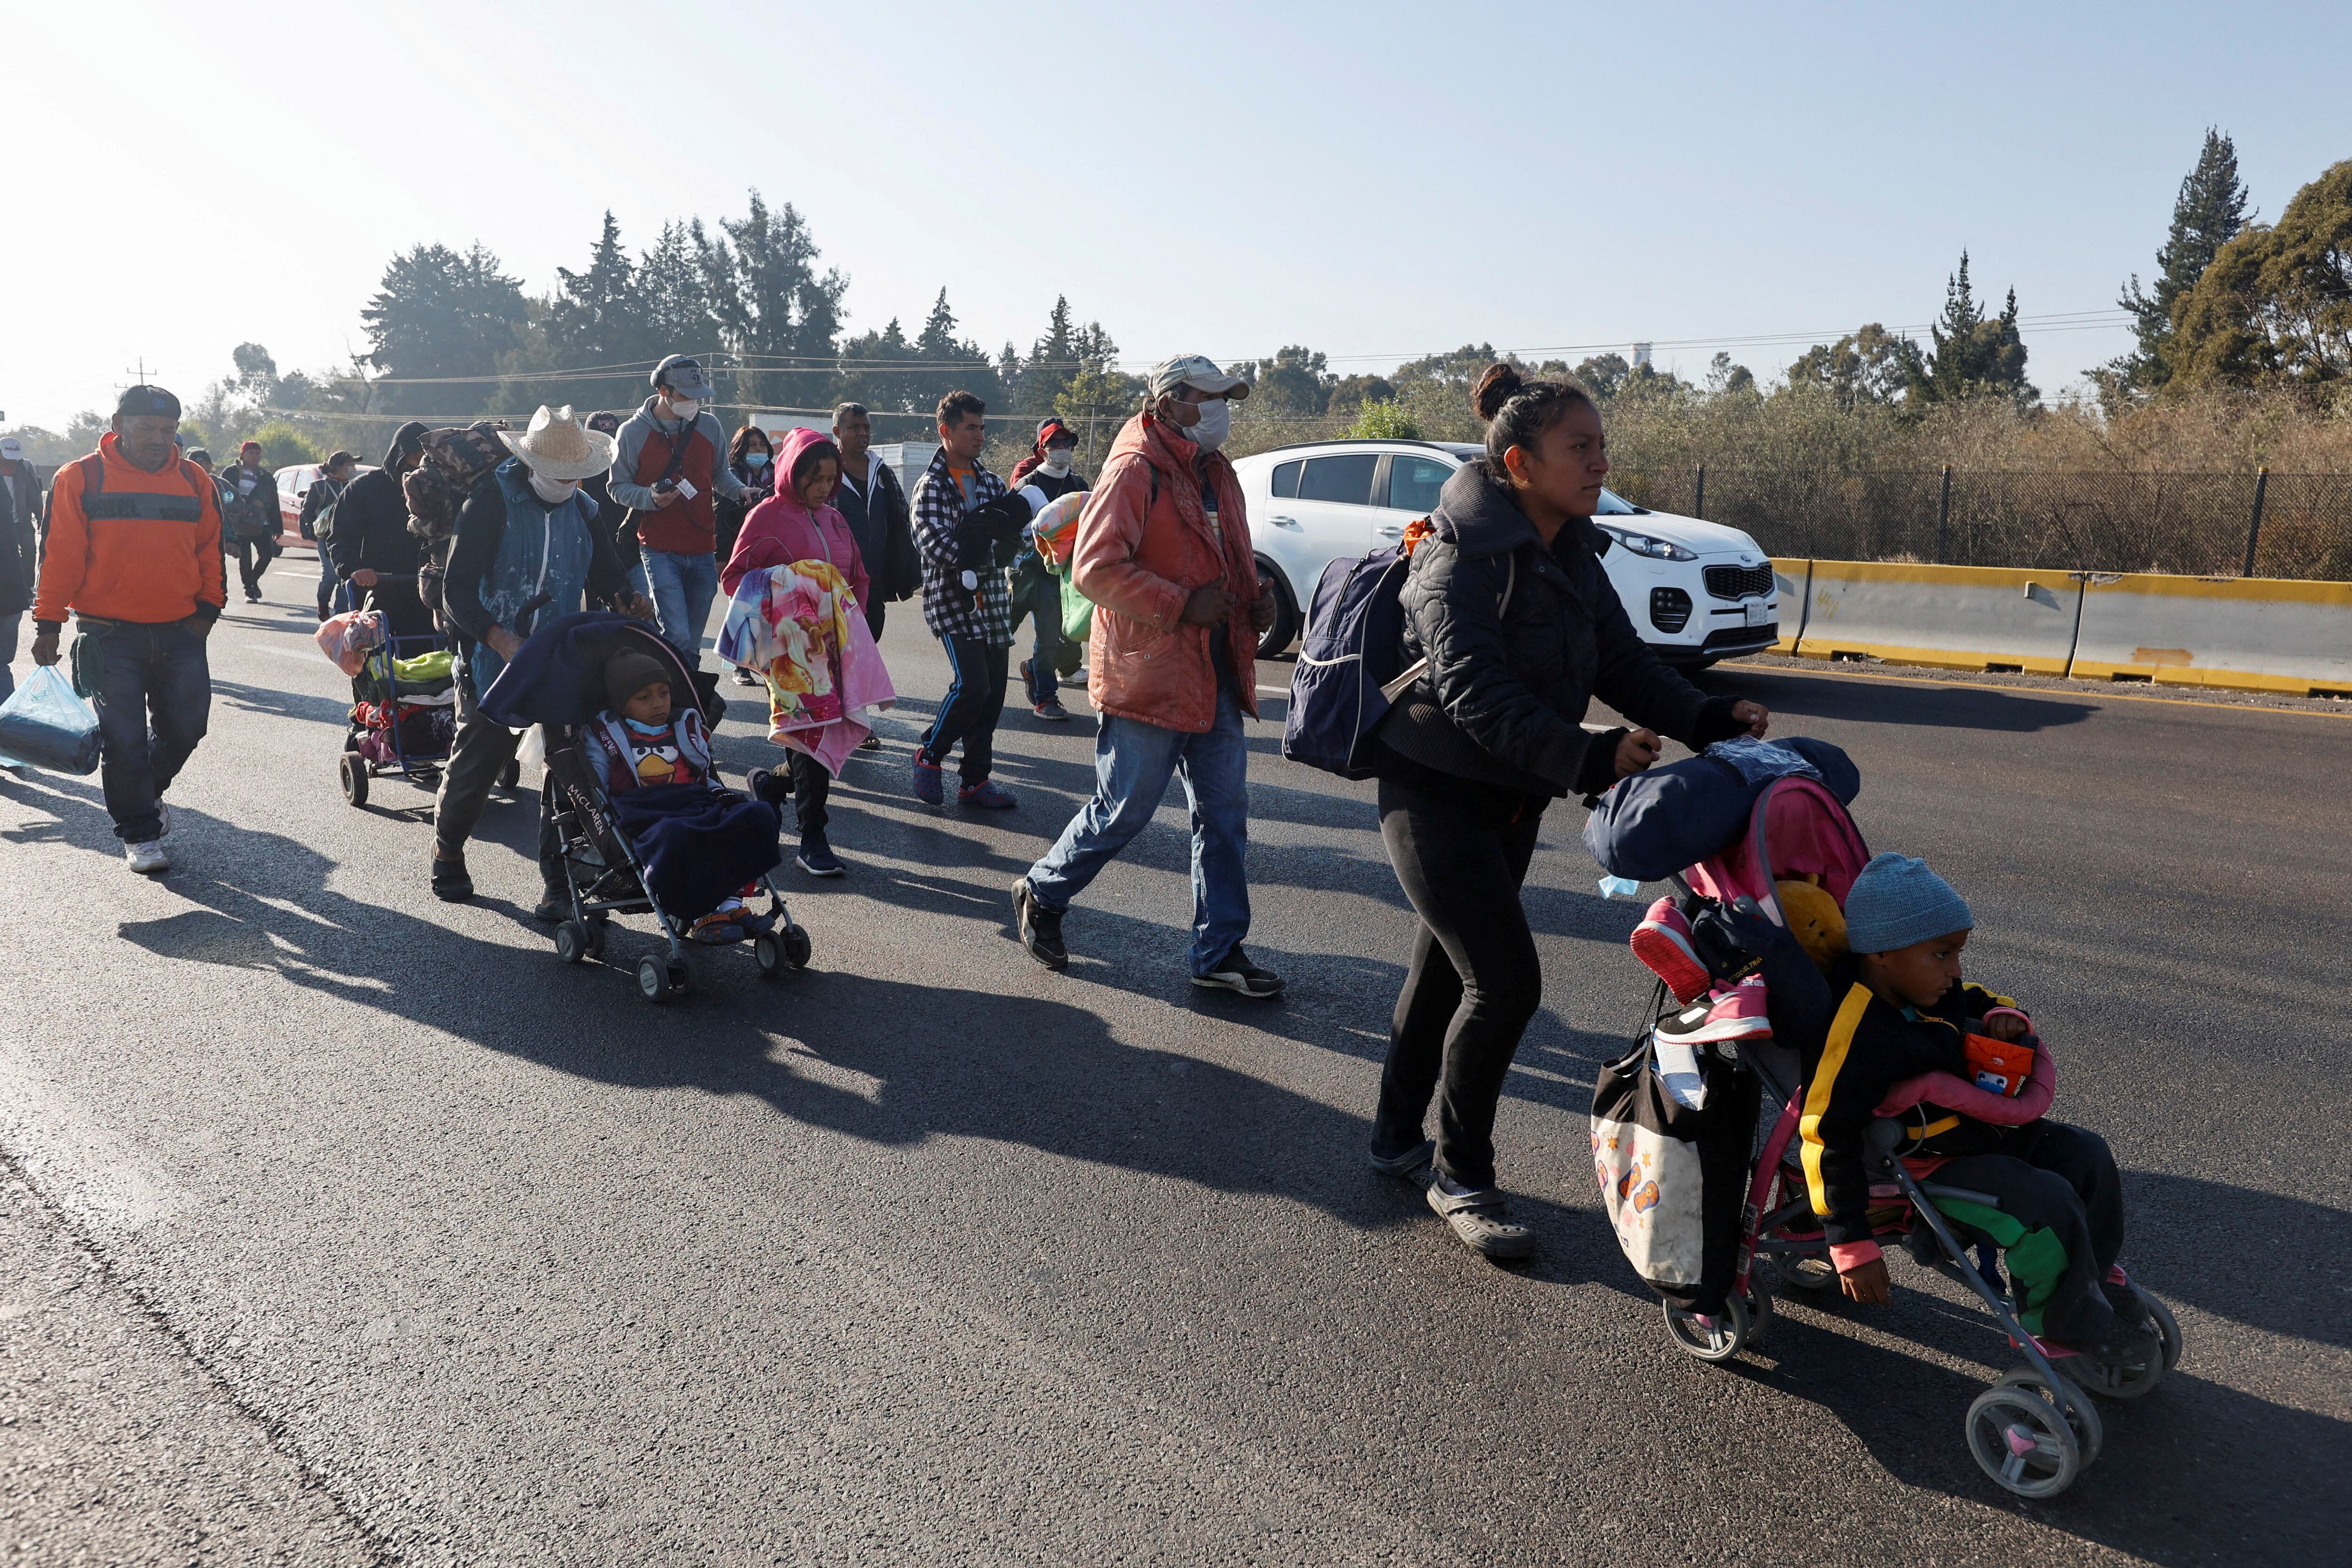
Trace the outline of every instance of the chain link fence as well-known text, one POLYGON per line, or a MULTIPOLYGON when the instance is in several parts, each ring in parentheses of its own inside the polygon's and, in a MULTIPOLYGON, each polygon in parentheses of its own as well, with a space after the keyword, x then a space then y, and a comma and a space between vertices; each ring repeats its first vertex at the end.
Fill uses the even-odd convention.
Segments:
POLYGON ((1637 504, 1740 527, 1773 555, 2030 568, 2352 581, 2352 475, 2333 474, 1917 470, 1847 473, 1826 469, 1696 467, 1669 469, 1628 466, 1612 473, 1611 487, 1637 504))

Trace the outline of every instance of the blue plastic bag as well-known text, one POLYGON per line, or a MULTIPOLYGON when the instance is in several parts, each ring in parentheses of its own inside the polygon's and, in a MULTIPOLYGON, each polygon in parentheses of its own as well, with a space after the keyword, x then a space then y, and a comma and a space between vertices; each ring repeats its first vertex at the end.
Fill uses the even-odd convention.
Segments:
POLYGON ((0 707, 0 763, 26 764, 55 772, 86 775, 98 769, 100 754, 100 721, 92 707, 75 692, 70 683, 56 666, 41 666, 0 707))

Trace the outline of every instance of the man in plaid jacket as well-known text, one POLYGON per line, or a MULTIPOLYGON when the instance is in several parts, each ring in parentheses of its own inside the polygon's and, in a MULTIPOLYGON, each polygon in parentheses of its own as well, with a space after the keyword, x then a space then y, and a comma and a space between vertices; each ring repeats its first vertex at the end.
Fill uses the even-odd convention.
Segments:
POLYGON ((1002 810, 1016 805, 1015 799, 991 781, 992 739, 1005 700, 1013 623, 1004 563, 1029 517, 1030 506, 979 462, 985 436, 985 404, 968 391, 956 391, 941 399, 937 412, 941 447, 916 487, 912 500, 913 527, 921 560, 925 621, 947 649, 952 674, 950 689, 913 758, 913 792, 927 805, 944 805, 942 764, 949 752, 962 743, 959 805, 1002 810))

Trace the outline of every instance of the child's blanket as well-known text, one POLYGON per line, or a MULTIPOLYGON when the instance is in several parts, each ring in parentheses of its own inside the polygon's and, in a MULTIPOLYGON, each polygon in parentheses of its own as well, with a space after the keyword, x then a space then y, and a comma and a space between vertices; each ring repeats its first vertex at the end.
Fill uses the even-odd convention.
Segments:
POLYGON ((1038 555, 1066 578, 1078 518, 1092 492, 1078 490, 1054 500, 1037 511, 1030 525, 1030 534, 1038 555))
POLYGON ((690 922, 782 862, 778 808, 762 801, 733 799, 715 793, 706 783, 656 785, 614 792, 610 797, 616 826, 632 841, 645 867, 646 890, 673 921, 690 922))
POLYGON ((369 651, 383 644, 386 637, 385 619, 381 611, 344 611, 324 621, 314 635, 317 645, 349 678, 360 675, 369 651))
POLYGON ((764 674, 771 700, 772 741, 810 754, 834 774, 872 728, 859 715, 895 703, 895 689, 854 596, 842 575, 825 562, 808 560, 747 573, 736 590, 716 644, 720 658, 764 674))

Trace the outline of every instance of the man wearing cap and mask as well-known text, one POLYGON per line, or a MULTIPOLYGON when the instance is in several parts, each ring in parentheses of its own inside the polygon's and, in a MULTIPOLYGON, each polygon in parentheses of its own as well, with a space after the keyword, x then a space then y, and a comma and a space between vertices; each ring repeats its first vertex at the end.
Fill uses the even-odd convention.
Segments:
MULTIPOLYGON (((520 737, 479 711, 478 700, 534 628, 582 610, 586 597, 620 604, 628 613, 650 618, 651 607, 631 591, 609 538, 595 527, 596 504, 582 491, 581 480, 612 464, 613 438, 586 429, 567 407, 538 409, 525 433, 501 430, 499 437, 515 455, 478 480, 458 514, 444 587, 446 613, 473 646, 459 687, 459 728, 437 792, 431 887, 436 896, 450 902, 468 900, 475 890, 462 853, 499 773, 516 755, 520 737)), ((544 894, 535 913, 549 920, 568 911, 550 793, 542 792, 539 844, 544 894)))
POLYGON ((224 519, 226 540, 238 559, 240 577, 247 603, 262 599, 261 580, 270 561, 278 553, 278 535, 282 531, 283 520, 274 478, 263 464, 263 450, 258 441, 243 442, 238 463, 216 476, 232 500, 224 519))
POLYGON ((74 668, 100 717, 103 798, 132 871, 158 874, 170 867, 161 841, 171 830, 171 813, 161 797, 207 731, 210 691, 206 641, 225 603, 220 510, 213 479, 180 454, 174 439, 181 411, 177 397, 158 386, 126 388, 99 451, 61 468, 52 487, 50 527, 36 592, 34 659, 41 666, 60 662, 60 631, 68 610, 78 620, 74 668))
POLYGON ((727 439, 719 420, 705 405, 711 400, 711 385, 698 360, 674 353, 662 361, 652 373, 654 394, 619 430, 610 472, 610 499, 634 510, 643 564, 663 637, 683 654, 690 668, 698 668, 702 636, 718 583, 714 494, 748 501, 749 492, 726 462, 727 439))
POLYGON ((1282 980, 1250 963, 1241 945, 1251 922, 1244 859, 1247 810, 1244 716, 1255 717, 1255 642, 1275 614, 1270 590, 1259 583, 1240 489, 1231 462, 1219 450, 1231 430, 1231 402, 1247 397, 1249 385, 1200 355, 1171 358, 1152 371, 1148 406, 1123 426, 1076 528, 1071 581, 1096 605, 1088 649, 1089 695, 1101 718, 1096 748, 1097 790, 1050 849, 1012 889, 1017 931, 1030 955, 1055 970, 1067 963, 1060 926, 1070 903, 1155 814, 1172 776, 1182 778, 1192 814, 1193 937, 1189 956, 1192 983, 1264 999, 1281 994, 1282 980))

